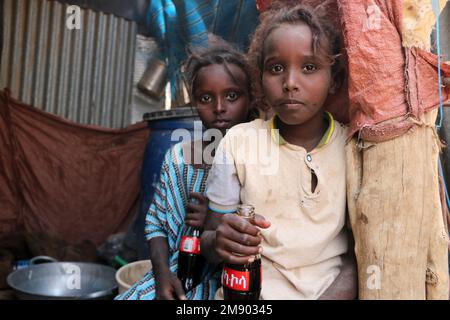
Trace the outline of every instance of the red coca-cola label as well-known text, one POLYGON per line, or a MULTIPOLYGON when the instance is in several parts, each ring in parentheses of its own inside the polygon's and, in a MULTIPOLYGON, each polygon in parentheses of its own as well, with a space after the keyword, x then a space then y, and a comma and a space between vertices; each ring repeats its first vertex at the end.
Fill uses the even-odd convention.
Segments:
POLYGON ((241 291, 249 291, 250 277, 250 272, 248 271, 239 271, 225 267, 223 270, 222 277, 222 285, 227 288, 232 290, 241 291))
POLYGON ((196 237, 183 236, 181 240, 180 247, 180 251, 185 253, 192 254, 200 254, 200 239, 196 237))

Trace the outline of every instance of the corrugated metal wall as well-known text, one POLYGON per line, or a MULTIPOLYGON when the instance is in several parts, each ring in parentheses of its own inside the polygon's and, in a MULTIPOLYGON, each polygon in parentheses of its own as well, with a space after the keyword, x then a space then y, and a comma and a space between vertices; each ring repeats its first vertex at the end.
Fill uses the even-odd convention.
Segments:
POLYGON ((130 114, 137 28, 134 22, 90 10, 81 10, 81 30, 69 30, 66 26, 67 6, 56 1, 42 0, 3 0, 4 24, 4 45, 1 63, 0 85, 11 89, 13 96, 44 110, 83 124, 94 124, 112 128, 124 127, 130 123, 130 114))

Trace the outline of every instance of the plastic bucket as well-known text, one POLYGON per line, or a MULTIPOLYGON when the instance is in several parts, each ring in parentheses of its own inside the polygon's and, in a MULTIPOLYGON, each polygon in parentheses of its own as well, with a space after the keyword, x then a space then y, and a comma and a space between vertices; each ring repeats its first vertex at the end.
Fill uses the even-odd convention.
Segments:
POLYGON ((144 277, 146 273, 150 271, 152 265, 150 260, 142 260, 130 263, 120 268, 116 273, 116 280, 118 287, 119 295, 126 291, 130 288, 137 282, 144 277))
POLYGON ((173 145, 180 141, 172 141, 172 132, 177 129, 185 129, 189 131, 192 137, 194 130, 194 121, 199 119, 198 115, 195 109, 187 106, 170 110, 147 113, 144 116, 144 120, 148 122, 151 132, 145 151, 141 174, 141 198, 138 216, 134 224, 134 231, 136 235, 138 243, 138 255, 140 260, 149 259, 149 252, 144 233, 146 215, 153 198, 154 191, 160 177, 161 167, 166 151, 173 145))

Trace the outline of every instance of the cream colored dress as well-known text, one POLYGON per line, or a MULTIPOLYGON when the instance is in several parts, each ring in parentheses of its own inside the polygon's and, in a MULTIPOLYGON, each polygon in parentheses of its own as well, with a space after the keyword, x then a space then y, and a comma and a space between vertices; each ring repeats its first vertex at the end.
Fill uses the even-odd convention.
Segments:
MULTIPOLYGON (((262 267, 262 284, 261 299, 317 299, 326 290, 339 274, 342 263, 341 256, 347 252, 347 238, 345 226, 346 199, 345 164, 344 146, 346 139, 346 128, 337 122, 327 113, 329 127, 318 147, 308 153, 304 148, 286 143, 275 128, 275 119, 264 121, 259 119, 249 123, 241 124, 231 129, 220 143, 214 162, 207 181, 207 195, 210 201, 209 206, 212 211, 223 213, 234 212, 239 203, 252 204, 258 213, 271 222, 271 228, 261 230, 263 238, 262 267), (318 183, 313 193, 311 189, 312 172, 317 176, 318 183)), ((220 289, 216 298, 223 296, 220 289)))

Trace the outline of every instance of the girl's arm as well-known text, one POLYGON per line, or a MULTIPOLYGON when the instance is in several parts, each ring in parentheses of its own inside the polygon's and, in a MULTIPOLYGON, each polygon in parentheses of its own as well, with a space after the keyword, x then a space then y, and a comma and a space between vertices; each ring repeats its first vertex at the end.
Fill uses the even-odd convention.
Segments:
POLYGON ((166 237, 154 237, 148 241, 150 252, 150 258, 152 262, 152 266, 155 277, 155 282, 156 286, 155 291, 157 300, 172 300, 176 299, 185 300, 186 298, 181 283, 177 278, 176 275, 171 272, 169 266, 169 248, 166 237))
POLYGON ((231 130, 222 140, 219 145, 215 155, 212 167, 209 172, 206 187, 206 194, 209 201, 209 208, 201 241, 202 252, 206 259, 212 263, 219 263, 224 262, 236 264, 245 264, 259 252, 259 246, 262 240, 259 234, 259 228, 267 228, 271 224, 260 216, 257 215, 253 224, 234 214, 240 202, 240 195, 241 185, 238 177, 237 170, 232 151, 233 145, 238 140, 232 137, 231 130))
POLYGON ((146 216, 145 225, 145 235, 148 242, 153 271, 155 276, 155 286, 156 299, 172 300, 177 299, 186 299, 180 282, 175 275, 170 271, 169 262, 169 252, 168 236, 170 236, 167 230, 168 216, 171 212, 167 208, 167 197, 170 192, 170 177, 168 174, 170 166, 173 164, 172 154, 173 148, 170 148, 166 153, 165 157, 163 162, 159 181, 155 189, 152 202, 146 216))
POLYGON ((220 223, 221 219, 223 215, 214 212, 208 209, 208 213, 206 217, 204 227, 204 231, 201 237, 201 243, 202 253, 204 256, 210 263, 217 264, 221 263, 222 261, 221 257, 217 254, 215 249, 216 237, 216 230, 220 223))

